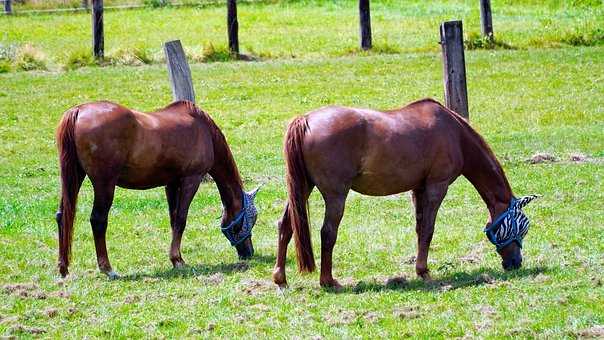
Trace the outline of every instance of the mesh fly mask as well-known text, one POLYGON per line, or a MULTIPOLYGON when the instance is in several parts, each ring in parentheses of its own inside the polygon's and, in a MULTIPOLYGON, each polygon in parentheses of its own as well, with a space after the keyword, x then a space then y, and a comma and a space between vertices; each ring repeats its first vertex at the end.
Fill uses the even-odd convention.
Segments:
POLYGON ((236 246, 252 235, 252 229, 255 224, 257 216, 257 210, 254 204, 254 199, 259 189, 258 188, 249 193, 242 191, 243 201, 243 205, 242 209, 226 227, 221 227, 221 231, 230 242, 232 246, 236 246), (241 222, 241 229, 237 232, 235 232, 234 227, 238 225, 241 222))
POLYGON ((522 241, 528 231, 529 225, 528 217, 523 213, 521 209, 538 196, 534 195, 529 195, 518 199, 514 198, 513 197, 507 210, 498 217, 495 221, 485 228, 484 232, 490 241, 492 243, 500 250, 513 242, 517 243, 519 247, 522 247, 522 241))

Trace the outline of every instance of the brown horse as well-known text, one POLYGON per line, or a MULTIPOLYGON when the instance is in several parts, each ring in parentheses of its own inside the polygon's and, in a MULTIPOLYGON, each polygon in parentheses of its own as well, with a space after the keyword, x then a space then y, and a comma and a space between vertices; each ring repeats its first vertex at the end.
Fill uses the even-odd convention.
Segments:
POLYGON ((287 170, 288 199, 279 227, 277 258, 272 281, 281 286, 286 285, 285 264, 287 245, 294 234, 299 271, 312 272, 315 268, 309 229, 307 200, 314 186, 320 191, 325 202, 325 215, 321 233, 321 262, 320 285, 330 287, 340 287, 332 275, 332 254, 349 189, 371 196, 384 196, 411 190, 416 213, 416 228, 418 243, 416 273, 425 280, 430 279, 427 263, 429 246, 432 238, 437 211, 450 185, 458 176, 463 175, 472 183, 486 204, 490 214, 487 235, 496 246, 505 269, 518 268, 521 264, 521 242, 528 229, 528 221, 520 209, 535 197, 515 199, 501 166, 481 136, 460 116, 431 99, 423 99, 397 110, 381 112, 371 110, 340 107, 326 107, 296 118, 289 124, 284 147, 287 170))
POLYGON ((224 208, 222 218, 222 231, 236 248, 240 258, 250 258, 253 254, 251 231, 256 219, 256 211, 252 202, 256 192, 244 193, 241 178, 225 137, 211 118, 192 103, 184 101, 175 102, 156 112, 144 113, 131 110, 114 103, 104 101, 79 105, 64 113, 56 134, 60 160, 62 191, 59 209, 56 215, 59 237, 59 270, 62 276, 67 276, 70 257, 77 196, 84 178, 89 177, 94 189, 94 201, 90 221, 93 232, 99 270, 112 278, 118 277, 113 271, 107 254, 105 238, 109 211, 112 204, 116 186, 131 189, 147 189, 165 185, 172 231, 172 239, 169 255, 174 267, 180 267, 185 264, 181 256, 180 247, 190 204, 205 173, 209 174, 217 185, 224 208))

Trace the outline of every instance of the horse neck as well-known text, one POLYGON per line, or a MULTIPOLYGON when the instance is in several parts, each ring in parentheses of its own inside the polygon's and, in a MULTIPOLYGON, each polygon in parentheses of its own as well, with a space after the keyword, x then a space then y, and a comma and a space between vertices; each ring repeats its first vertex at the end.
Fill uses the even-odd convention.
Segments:
POLYGON ((223 204, 223 209, 222 223, 223 225, 231 221, 242 208, 243 203, 242 198, 243 187, 241 178, 237 167, 229 147, 224 136, 216 126, 213 139, 214 149, 214 164, 212 168, 209 172, 216 184, 220 194, 221 200, 223 204))
POLYGON ((463 125, 466 127, 462 133, 464 165, 462 173, 472 184, 478 192, 488 208, 490 215, 490 223, 507 209, 512 198, 512 191, 503 169, 493 153, 481 136, 476 133, 464 120, 463 125))

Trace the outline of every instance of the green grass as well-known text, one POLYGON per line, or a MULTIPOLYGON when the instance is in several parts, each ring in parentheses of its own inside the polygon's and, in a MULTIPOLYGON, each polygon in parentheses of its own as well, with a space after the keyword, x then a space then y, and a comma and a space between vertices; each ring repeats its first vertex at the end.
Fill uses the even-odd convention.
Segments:
MULTIPOLYGON (((284 130, 290 118, 324 105, 335 104, 388 109, 428 95, 442 101, 442 75, 440 55, 433 51, 396 54, 355 54, 329 59, 330 49, 314 58, 191 65, 198 104, 213 116, 228 138, 248 189, 265 182, 257 200, 260 213, 254 232, 255 258, 243 265, 217 228, 222 208, 216 188, 210 183, 203 184, 192 205, 183 242, 183 256, 191 267, 174 272, 167 255, 170 237, 167 207, 162 188, 138 192, 118 188, 110 217, 108 236, 109 255, 115 268, 124 278, 113 282, 98 273, 88 218, 92 202, 91 184, 86 180, 80 195, 70 278, 58 281, 55 213, 58 195, 58 168, 53 133, 62 112, 74 104, 106 98, 140 110, 154 110, 172 99, 165 65, 89 67, 67 72, 16 72, 0 74, 0 250, 0 286, 19 283, 37 283, 38 298, 21 296, 0 288, 0 335, 32 336, 38 331, 49 337, 265 337, 284 338, 321 336, 325 338, 425 337, 573 337, 583 330, 604 323, 604 212, 601 205, 604 200, 604 46, 553 49, 466 51, 471 123, 494 148, 517 195, 536 193, 544 196, 525 209, 533 224, 524 244, 524 268, 508 274, 501 269, 499 258, 482 232, 488 212, 476 192, 463 177, 452 185, 440 211, 430 255, 430 265, 437 284, 429 285, 415 279, 414 269, 408 260, 415 252, 414 214, 407 194, 378 198, 351 193, 334 253, 334 275, 349 287, 340 295, 318 288, 318 274, 298 275, 291 246, 287 271, 290 288, 281 295, 270 285, 277 235, 275 226, 286 198, 281 150, 284 130), (525 160, 539 151, 554 154, 560 162, 530 165, 525 160), (406 275, 408 285, 384 286, 384 278, 406 275), (573 153, 584 153, 591 161, 575 163, 567 160, 573 153)), ((316 191, 311 198, 311 216, 314 246, 318 249, 323 203, 316 191)), ((273 10, 271 6, 243 7, 248 11, 273 10)), ((247 40, 261 46, 262 35, 247 40)), ((162 13, 180 16, 180 11, 162 13)))
MULTIPOLYGON (((358 47, 358 13, 356 1, 309 1, 269 1, 259 4, 240 4, 238 9, 241 52, 267 58, 314 58, 347 54, 358 47)), ((160 59, 162 42, 179 38, 191 50, 202 50, 204 45, 226 46, 226 10, 224 4, 206 7, 167 8, 118 11, 106 11, 105 16, 105 43, 106 55, 110 56, 117 50, 135 47, 152 51, 156 61, 160 59)), ((501 45, 517 48, 554 47, 573 45, 596 45, 604 43, 604 5, 581 6, 558 1, 547 1, 546 5, 537 5, 530 1, 493 2, 493 16, 496 41, 501 45)), ((439 24, 444 20, 463 19, 466 36, 471 37, 480 33, 480 17, 477 2, 468 0, 445 1, 412 1, 384 0, 372 2, 372 19, 373 35, 377 53, 400 53, 439 50, 439 24)), ((6 29, 0 39, 19 44, 32 43, 48 55, 59 68, 65 65, 73 51, 91 50, 90 13, 76 13, 12 16, 0 16, 0 25, 6 29)))

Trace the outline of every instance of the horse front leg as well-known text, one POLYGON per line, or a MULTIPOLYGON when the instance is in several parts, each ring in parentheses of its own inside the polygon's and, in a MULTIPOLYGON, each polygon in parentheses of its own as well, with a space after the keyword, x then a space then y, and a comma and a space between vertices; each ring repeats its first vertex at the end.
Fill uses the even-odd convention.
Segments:
POLYGON ((416 262, 416 274, 425 281, 431 280, 427 263, 430 244, 433 236, 435 222, 438 210, 447 192, 448 187, 448 183, 439 183, 435 184, 427 184, 424 188, 413 190, 413 200, 416 212, 416 230, 418 241, 418 246, 416 262))
POLYGON ((287 286, 285 269, 287 250, 288 245, 292 237, 293 232, 288 213, 289 208, 289 204, 287 203, 284 210, 282 218, 278 223, 277 257, 272 276, 273 282, 281 288, 283 288, 287 286))
POLYGON ((174 268, 181 268, 185 266, 185 262, 182 258, 181 250, 181 244, 182 238, 186 225, 189 207, 199 187, 202 176, 190 176, 182 179, 166 186, 166 194, 168 202, 170 216, 170 220, 172 232, 172 239, 170 247, 169 256, 174 268))
POLYGON ((333 278, 332 271, 332 265, 333 249, 336 243, 338 230, 344 211, 346 198, 346 194, 339 194, 337 195, 323 195, 325 202, 325 211, 324 222, 321 231, 321 258, 320 281, 320 286, 332 288, 338 290, 343 287, 333 278))

